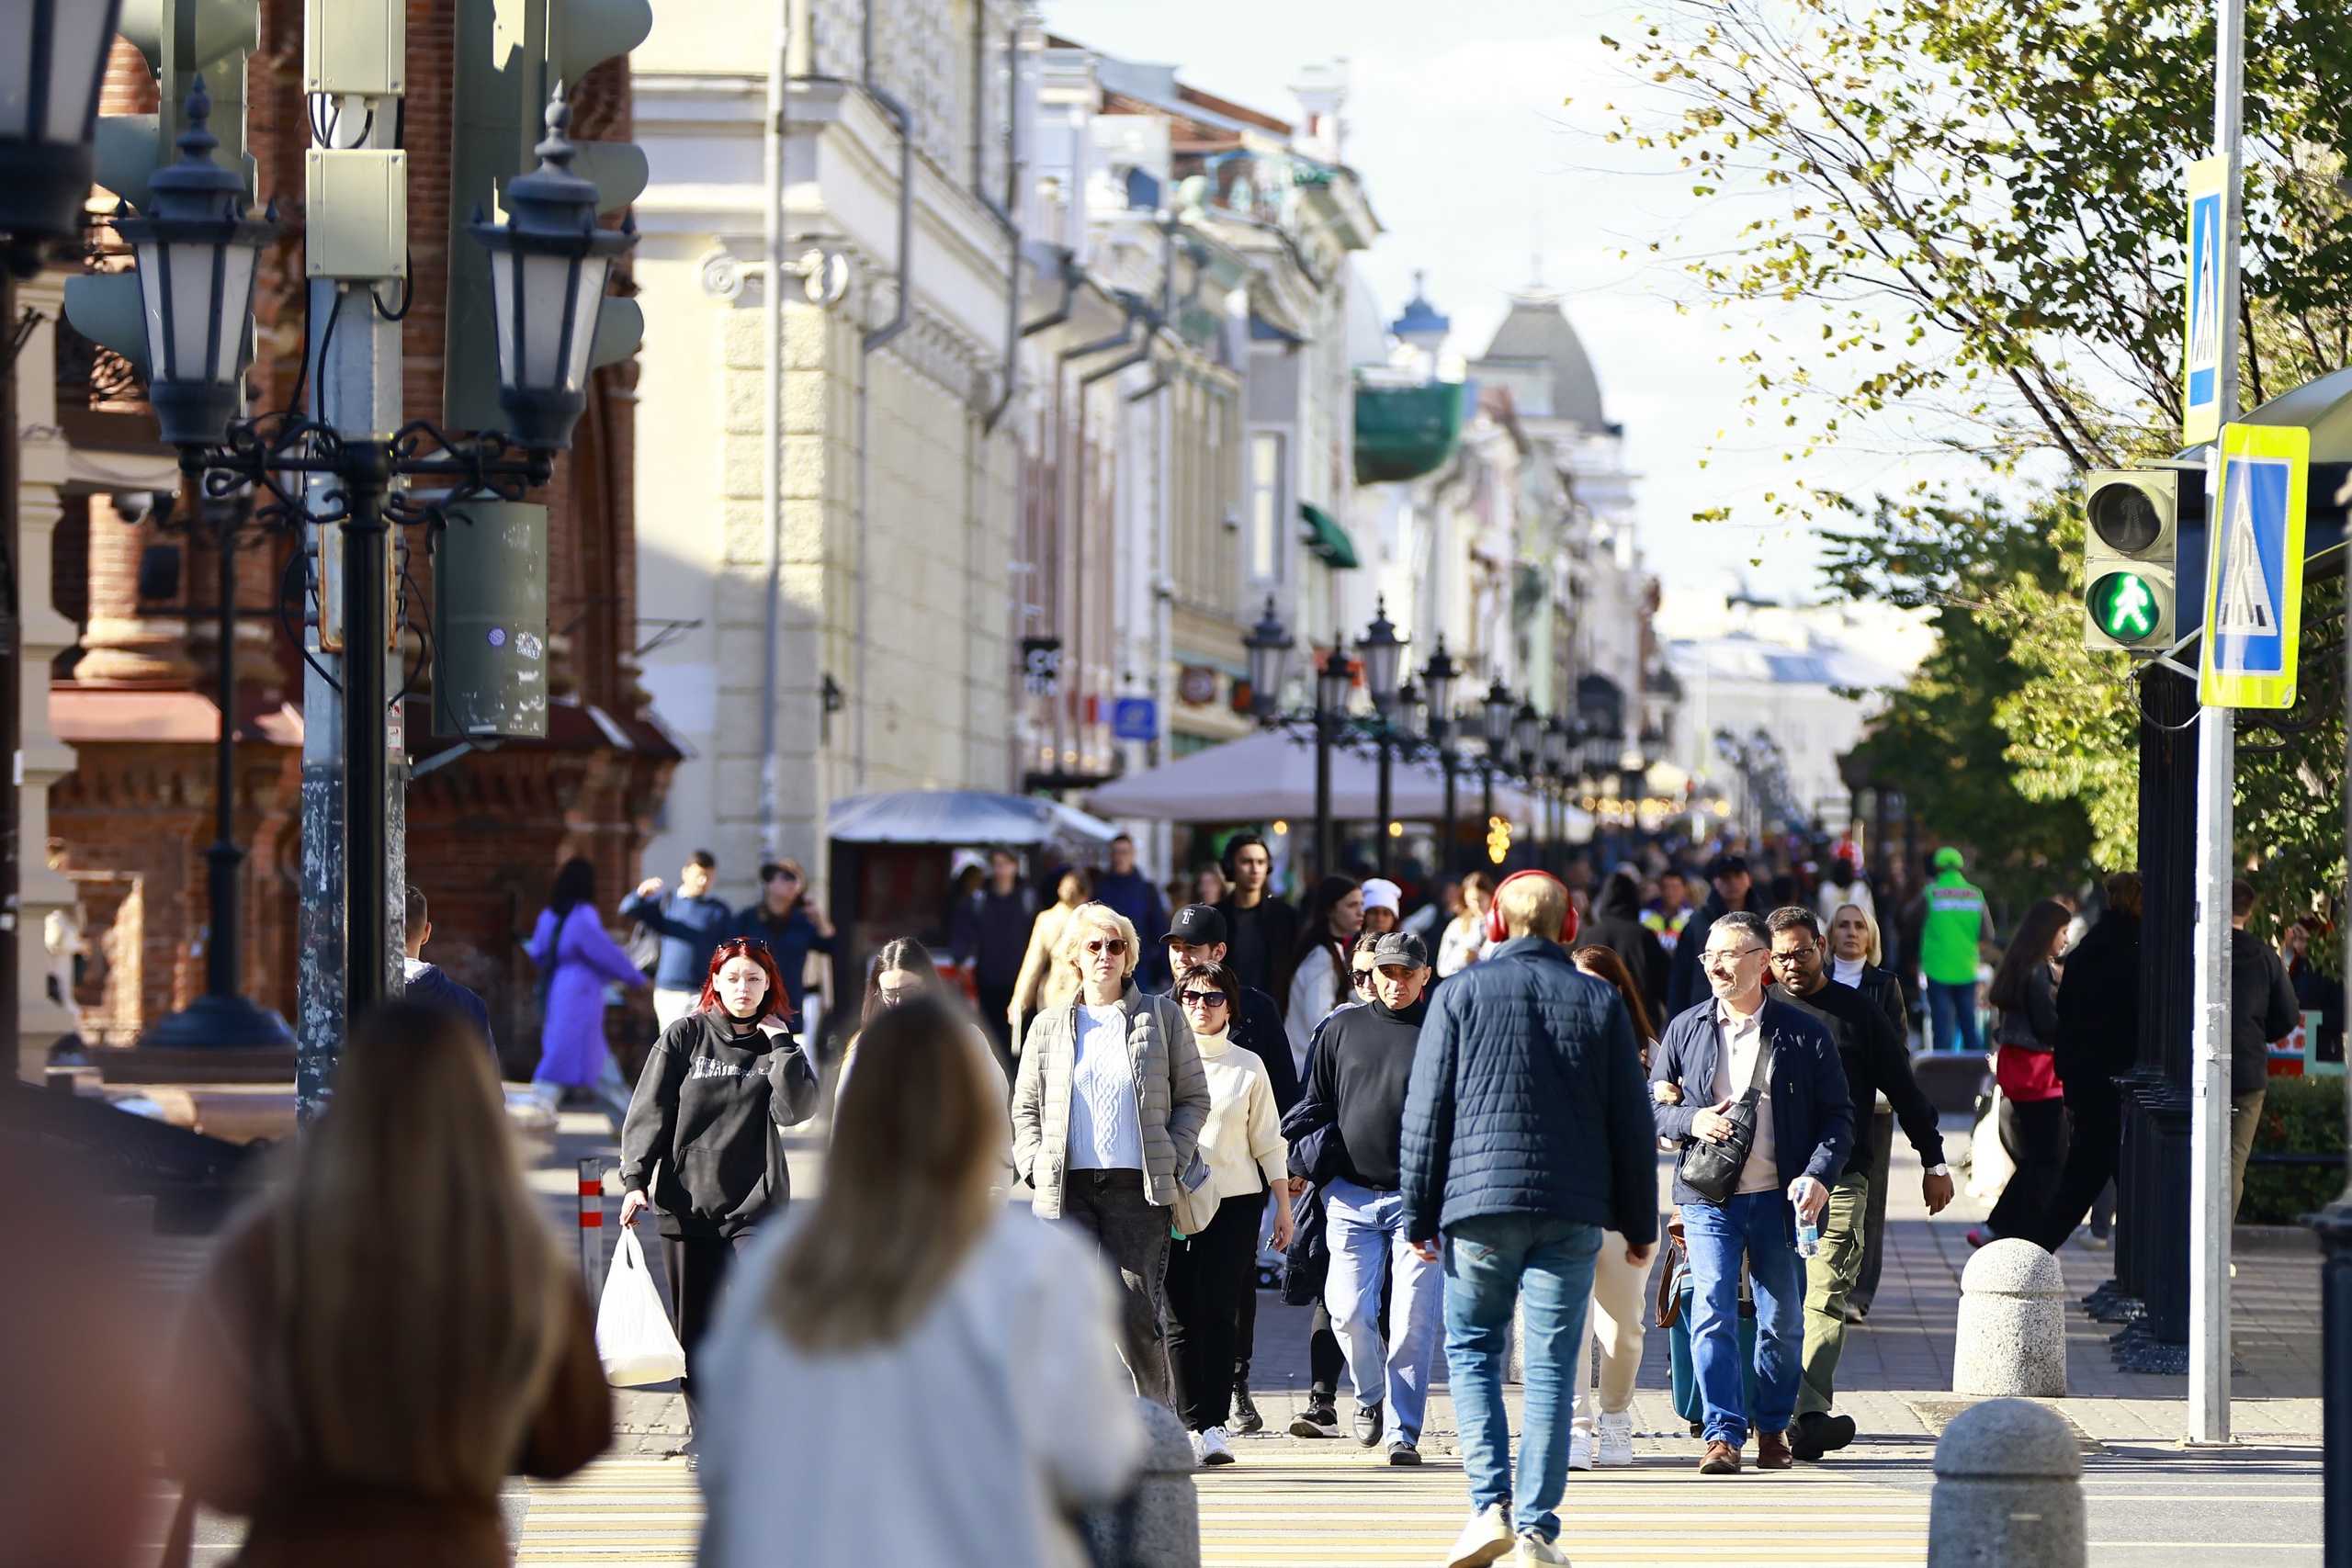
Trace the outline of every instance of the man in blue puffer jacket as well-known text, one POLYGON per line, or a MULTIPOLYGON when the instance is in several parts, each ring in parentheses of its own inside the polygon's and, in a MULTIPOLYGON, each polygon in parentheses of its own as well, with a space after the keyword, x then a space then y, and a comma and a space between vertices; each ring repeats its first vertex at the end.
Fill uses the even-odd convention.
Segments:
POLYGON ((1622 1233, 1629 1263, 1646 1267, 1657 1237, 1656 1145, 1639 1055, 1626 1009, 1612 986, 1577 971, 1560 940, 1570 913, 1566 888, 1544 873, 1519 873, 1495 893, 1507 941, 1438 988, 1423 1026, 1403 1114, 1400 1169, 1407 1239, 1430 1259, 1443 1243, 1445 1348, 1473 1514, 1448 1562, 1454 1568, 1487 1563, 1516 1548, 1522 1562, 1566 1563, 1556 1543, 1569 1441, 1572 1373, 1604 1230, 1622 1233), (1514 1496, 1508 1420, 1501 1392, 1505 1344, 1521 1290, 1525 1294, 1525 1420, 1514 1496))
POLYGON ((1700 963, 1713 996, 1674 1018, 1652 1056, 1657 1134, 1680 1144, 1725 1142, 1734 1125, 1727 1113, 1751 1086, 1758 1090, 1751 1144, 1731 1196, 1717 1203, 1677 1178, 1674 1187, 1693 1276, 1692 1354, 1704 1408, 1702 1475, 1736 1474, 1750 1420, 1743 1401, 1737 1328, 1738 1291, 1744 1258, 1756 1305, 1754 1426, 1758 1437, 1758 1468, 1791 1468, 1794 1460, 1788 1432, 1801 1384, 1806 1269, 1796 1249, 1797 1222, 1816 1223, 1851 1151, 1856 1122, 1845 1069, 1830 1033, 1813 1015, 1769 995, 1764 985, 1770 944, 1761 918, 1738 910, 1723 916, 1709 929, 1700 963))

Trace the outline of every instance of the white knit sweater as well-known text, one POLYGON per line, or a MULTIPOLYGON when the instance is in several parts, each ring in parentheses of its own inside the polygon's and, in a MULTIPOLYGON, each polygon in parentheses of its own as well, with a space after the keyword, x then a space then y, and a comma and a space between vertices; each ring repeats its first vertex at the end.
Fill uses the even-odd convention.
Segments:
POLYGON ((1210 1180, 1219 1200, 1249 1195, 1287 1177, 1287 1150, 1266 1067, 1252 1051, 1234 1045, 1228 1034, 1194 1034, 1210 1092, 1210 1111, 1197 1147, 1211 1169, 1210 1180))

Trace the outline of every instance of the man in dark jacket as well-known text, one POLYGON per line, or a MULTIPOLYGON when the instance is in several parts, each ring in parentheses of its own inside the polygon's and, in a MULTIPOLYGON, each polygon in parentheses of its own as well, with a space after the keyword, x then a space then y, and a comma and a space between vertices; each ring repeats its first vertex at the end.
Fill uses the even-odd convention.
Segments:
MULTIPOLYGON (((1287 1114, 1303 1094, 1277 1006, 1269 995, 1244 985, 1236 1014, 1227 1024, 1233 1043, 1257 1055, 1265 1066, 1279 1113, 1287 1114)), ((1204 964, 1227 962, 1228 931, 1223 916, 1216 907, 1193 903, 1176 911, 1163 942, 1173 977, 1170 987, 1171 994, 1190 972, 1204 964)), ((1250 1393, 1249 1378, 1254 1343, 1255 1290, 1242 1294, 1236 1332, 1237 1353, 1233 1408, 1236 1430, 1246 1435, 1262 1429, 1263 1420, 1250 1393)), ((1286 1192, 1276 1199, 1288 1201, 1286 1192)))
POLYGON ((1753 1417, 1758 1438, 1758 1468, 1789 1468, 1794 1461, 1788 1432, 1801 1388, 1805 1269, 1794 1246, 1798 1223, 1817 1224, 1852 1152, 1855 1122, 1845 1070, 1831 1035, 1813 1016, 1766 993, 1769 936, 1761 918, 1735 910, 1713 922, 1702 956, 1713 998, 1675 1018, 1652 1056, 1654 1114, 1657 1135, 1682 1145, 1729 1141, 1736 1125, 1728 1114, 1756 1088, 1752 1143, 1732 1195, 1717 1203, 1688 1185, 1678 1169, 1674 1185, 1693 1279, 1690 1345, 1705 1413, 1702 1475, 1736 1474, 1751 1414, 1744 1399, 1736 1320, 1743 1258, 1756 1306, 1753 1417))
POLYGON ((806 874, 797 862, 789 859, 763 863, 759 869, 761 898, 739 912, 729 934, 757 938, 768 947, 786 990, 787 1014, 797 1025, 803 1015, 808 957, 812 952, 833 955, 840 950, 836 930, 822 906, 808 897, 806 874))
POLYGON ((1226 961, 1245 986, 1272 994, 1281 969, 1296 942, 1300 920, 1298 908, 1274 894, 1271 886, 1272 854, 1263 839, 1254 833, 1242 833, 1227 842, 1225 867, 1233 883, 1232 890, 1216 908, 1228 925, 1229 955, 1226 961))
MULTIPOLYGON (((1916 1081, 1904 1041, 1883 1010, 1856 988, 1834 982, 1826 971, 1817 916, 1803 907, 1786 907, 1767 917, 1777 983, 1767 993, 1816 1020, 1834 1041, 1858 1117, 1883 1093, 1924 1166, 1923 1197, 1929 1214, 1940 1212, 1953 1198, 1954 1183, 1945 1161, 1937 1112, 1916 1081)), ((1791 1441, 1795 1457, 1810 1462, 1849 1443, 1856 1432, 1851 1417, 1832 1415, 1835 1376, 1847 1330, 1846 1304, 1860 1273, 1875 1152, 1867 1139, 1858 1137, 1833 1188, 1821 1227, 1820 1250, 1808 1260, 1802 1379, 1791 1441)))
POLYGON ((2053 1253, 2068 1240, 2117 1169, 2122 1128, 2120 1094, 2112 1078, 2133 1068, 2138 1054, 2140 1010, 2140 951, 2142 882, 2137 872, 2117 872, 2105 878, 2106 913, 2066 957, 2057 993, 2058 1032, 2052 1057, 2071 1123, 2064 1167, 2040 1224, 2026 1236, 2053 1253))
POLYGON ((2268 1075, 2268 1045, 2290 1033, 2299 1021, 2300 1009, 2283 962, 2275 949, 2245 930, 2256 902, 2255 889, 2242 878, 2233 884, 2233 928, 2230 934, 2232 976, 2232 1129, 2231 1133, 2233 1216, 2242 1201, 2244 1179, 2266 1098, 2268 1075))
POLYGON ((1293 1164, 1293 1178, 1313 1179, 1322 1187, 1329 1258, 1325 1298, 1356 1393, 1355 1438, 1365 1449, 1378 1445, 1386 1430, 1390 1464, 1419 1465, 1419 1445, 1441 1314, 1440 1276, 1433 1258, 1405 1246, 1399 1145, 1404 1107, 1423 1020, 1430 967, 1426 946, 1409 932, 1382 933, 1371 952, 1376 973, 1371 1002, 1331 1014, 1313 1048, 1306 1092, 1283 1124, 1286 1140, 1325 1134, 1316 1168, 1293 1164), (1385 1344, 1380 1323, 1384 1285, 1387 1300, 1388 1339, 1385 1344))
POLYGON ((1116 911, 1135 925, 1142 948, 1142 964, 1136 975, 1137 983, 1148 991, 1164 988, 1168 980, 1166 958, 1159 946, 1167 928, 1168 910, 1159 891, 1137 867, 1136 847, 1131 836, 1122 833, 1110 841, 1108 868, 1094 878, 1094 899, 1116 911))
POLYGON ((734 927, 734 913, 724 901, 708 894, 717 862, 708 850, 692 851, 680 873, 677 891, 665 894, 662 877, 647 877, 619 907, 620 917, 642 923, 661 938, 660 955, 653 979, 655 1009, 659 1026, 665 1031, 693 1007, 709 976, 709 960, 715 949, 734 927))
POLYGON ((1405 1110, 1402 1148, 1406 1238, 1433 1260, 1443 1247, 1448 1370, 1474 1515, 1454 1548, 1453 1561, 1487 1562, 1519 1542, 1523 1561, 1558 1562, 1556 1507, 1565 1488, 1574 1391, 1570 1386, 1603 1232, 1620 1232, 1629 1264, 1646 1266, 1657 1237, 1656 1154, 1635 1040, 1624 1005, 1612 986, 1577 970, 1560 939, 1568 923, 1568 890, 1546 874, 1510 877, 1496 895, 1507 939, 1478 963, 1449 978, 1431 1004, 1405 1110), (1514 1485, 1501 1374, 1515 1308, 1525 1303, 1525 1468, 1514 1485))
POLYGON ((1687 921, 1674 949, 1667 990, 1664 1018, 1673 1018, 1708 997, 1710 985, 1700 962, 1712 924, 1725 913, 1754 909, 1753 883, 1747 862, 1742 854, 1719 854, 1706 868, 1712 890, 1705 903, 1687 921))
POLYGON ((1019 881, 1020 861, 1008 850, 1001 848, 989 852, 989 879, 956 909, 950 940, 951 955, 972 976, 981 1016, 1004 1063, 1012 1063, 1010 1016, 1011 1004, 1038 909, 1035 891, 1019 881))
POLYGON ((412 885, 406 890, 405 950, 402 993, 406 999, 458 1014, 470 1022, 490 1047, 493 1066, 499 1062, 486 1005, 478 994, 448 976, 436 964, 423 961, 421 953, 433 934, 427 902, 422 891, 412 885))
POLYGON ((1613 951, 1623 963, 1647 1009, 1653 1028, 1660 1026, 1667 1016, 1666 995, 1671 970, 1670 960, 1657 933, 1644 922, 1639 886, 1633 876, 1622 869, 1607 877, 1593 903, 1591 922, 1578 935, 1578 945, 1598 945, 1613 951))

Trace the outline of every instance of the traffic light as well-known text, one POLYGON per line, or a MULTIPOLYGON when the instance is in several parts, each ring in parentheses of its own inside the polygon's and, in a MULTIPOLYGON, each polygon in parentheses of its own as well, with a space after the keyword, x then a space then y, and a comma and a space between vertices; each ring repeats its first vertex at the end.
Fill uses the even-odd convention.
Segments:
MULTIPOLYGON (((138 49, 156 80, 161 109, 153 115, 100 115, 96 127, 94 158, 96 183, 142 214, 150 205, 149 176, 177 159, 187 96, 201 73, 212 107, 207 126, 220 143, 212 155, 222 166, 241 174, 250 198, 254 194, 254 164, 244 148, 247 59, 258 45, 258 0, 123 0, 118 25, 120 35, 138 49)), ((65 313, 77 332, 124 357, 142 378, 148 374, 146 322, 137 276, 126 272, 75 275, 65 281, 65 313)))
POLYGON ((2175 639, 2182 469, 2153 468, 2089 473, 2086 488, 2086 525, 2084 566, 2085 647, 2094 649, 2160 653, 2169 650, 2175 639))
MULTIPOLYGON (((507 183, 537 166, 532 149, 545 135, 545 107, 560 82, 576 105, 578 84, 591 69, 636 47, 651 31, 650 0, 456 0, 444 423, 456 430, 501 427, 489 260, 465 228, 478 213, 497 217, 507 183)), ((633 143, 584 139, 575 120, 573 171, 597 185, 599 213, 617 212, 641 194, 649 177, 645 153, 633 143)), ((634 300, 607 299, 591 354, 591 366, 617 362, 636 351, 643 319, 634 300)))

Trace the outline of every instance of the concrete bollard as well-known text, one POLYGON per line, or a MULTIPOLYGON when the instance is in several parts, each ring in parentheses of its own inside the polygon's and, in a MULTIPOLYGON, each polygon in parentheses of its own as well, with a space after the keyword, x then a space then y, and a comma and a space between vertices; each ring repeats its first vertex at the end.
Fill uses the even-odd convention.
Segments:
POLYGON ((1969 1408, 1957 1416, 1943 1432, 1936 1449, 1927 1568, 2083 1568, 2086 1562, 2080 1450, 2074 1431, 2061 1416, 2030 1400, 2000 1397, 1969 1408))
POLYGON ((2066 1393, 2065 1288, 2058 1259, 2030 1241, 2015 1238, 1994 1240, 1976 1253, 1963 1270, 1954 1356, 1952 1390, 1956 1393, 1989 1396, 2063 1397, 2066 1393))
POLYGON ((1196 1467, 1190 1440, 1179 1418, 1165 1405, 1139 1396, 1136 1404, 1148 1433, 1148 1448, 1134 1494, 1122 1504, 1087 1512, 1080 1519, 1092 1562, 1104 1568, 1200 1568, 1202 1558, 1197 1495, 1192 1476, 1196 1467))

